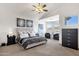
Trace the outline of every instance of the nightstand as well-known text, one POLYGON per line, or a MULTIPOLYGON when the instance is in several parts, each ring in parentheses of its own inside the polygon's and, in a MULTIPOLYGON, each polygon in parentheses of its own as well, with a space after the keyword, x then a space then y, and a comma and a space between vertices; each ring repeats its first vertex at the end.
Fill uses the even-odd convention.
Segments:
POLYGON ((17 37, 14 35, 11 36, 7 35, 7 45, 15 44, 16 42, 15 38, 17 37))

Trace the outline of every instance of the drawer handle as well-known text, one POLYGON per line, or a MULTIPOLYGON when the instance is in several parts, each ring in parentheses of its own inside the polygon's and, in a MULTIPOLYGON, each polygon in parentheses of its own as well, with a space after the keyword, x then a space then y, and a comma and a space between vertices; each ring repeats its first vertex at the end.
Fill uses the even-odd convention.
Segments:
POLYGON ((67 45, 69 46, 71 44, 68 43, 67 45))
POLYGON ((69 32, 67 35, 71 35, 69 32))
POLYGON ((70 37, 66 37, 69 39, 70 39, 70 37))
POLYGON ((67 31, 70 32, 70 30, 67 31))
POLYGON ((72 42, 69 40, 67 40, 67 42, 72 42))

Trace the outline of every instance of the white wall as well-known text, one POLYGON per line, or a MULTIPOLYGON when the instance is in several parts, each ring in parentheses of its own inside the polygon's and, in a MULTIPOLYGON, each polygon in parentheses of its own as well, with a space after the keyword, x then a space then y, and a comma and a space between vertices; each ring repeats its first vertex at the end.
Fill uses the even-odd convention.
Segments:
POLYGON ((16 17, 13 15, 9 15, 6 19, 4 15, 4 19, 3 20, 0 16, 0 19, 2 19, 2 21, 0 21, 1 22, 0 25, 0 42, 4 42, 2 43, 6 42, 4 43, 8 42, 6 41, 7 39, 6 35, 8 34, 10 29, 12 29, 13 30, 16 26, 16 17), (12 16, 13 16, 13 17, 12 18, 12 16))
MULTIPOLYGON (((23 18, 27 20, 28 19, 29 20, 33 20, 26 16, 29 14, 24 15, 26 14, 21 14, 17 12, 15 11, 17 11, 16 4, 0 4, 0 46, 2 42, 3 43, 7 43, 7 35, 10 31, 14 31, 16 27, 16 18, 18 17, 23 18)), ((19 12, 19 9, 18 10, 19 12)), ((34 23, 35 23, 35 22, 34 21, 34 23)))
MULTIPOLYGON (((59 39, 59 43, 62 44, 62 28, 79 28, 79 22, 78 22, 78 26, 76 26, 74 27, 74 26, 70 27, 69 26, 68 27, 64 26, 64 21, 66 16, 78 16, 78 21, 79 21, 79 4, 63 4, 63 7, 62 8, 60 8, 60 12, 59 13, 60 14, 60 24, 61 26, 60 26, 60 30, 61 32, 60 32, 60 39, 59 39)), ((78 38, 79 38, 79 35, 78 35, 78 38)), ((79 33, 79 32, 78 33, 79 33)), ((78 41, 79 41, 79 40, 78 41)), ((78 43, 79 44, 79 43, 78 43)), ((78 46, 79 46, 79 45, 78 46)))
MULTIPOLYGON (((18 13, 14 12, 13 12, 12 8, 14 8, 10 6, 10 4, 0 4, 0 46, 2 42, 3 43, 7 43, 7 35, 10 31, 14 31, 14 30, 16 27, 16 18, 18 17, 18 13)), ((13 4, 11 4, 11 5, 12 5, 13 4)))
POLYGON ((3 43, 7 43, 7 36, 6 36, 9 32, 10 31, 14 29, 15 27, 16 29, 16 20, 17 14, 10 12, 9 10, 0 8, 0 44, 3 43), (2 9, 2 10, 1 11, 1 9, 2 9))
POLYGON ((47 27, 47 22, 52 21, 59 21, 59 15, 55 15, 47 18, 41 19, 40 19, 39 23, 44 25, 44 33, 49 32, 47 31, 52 32, 50 31, 54 32, 53 31, 52 29, 48 30, 47 27))

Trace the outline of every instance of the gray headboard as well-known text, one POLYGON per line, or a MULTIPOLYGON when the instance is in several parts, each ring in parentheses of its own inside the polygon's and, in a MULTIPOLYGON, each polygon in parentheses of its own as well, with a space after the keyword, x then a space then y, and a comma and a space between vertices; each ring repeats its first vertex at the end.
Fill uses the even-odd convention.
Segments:
POLYGON ((25 32, 32 33, 33 32, 33 28, 28 28, 18 27, 20 28, 16 28, 15 31, 17 38, 21 32, 25 32))

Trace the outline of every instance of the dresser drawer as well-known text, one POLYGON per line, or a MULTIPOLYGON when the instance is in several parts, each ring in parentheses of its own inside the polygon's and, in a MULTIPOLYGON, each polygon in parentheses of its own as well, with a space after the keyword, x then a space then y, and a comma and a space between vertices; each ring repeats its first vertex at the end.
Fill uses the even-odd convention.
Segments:
POLYGON ((62 40, 63 43, 73 43, 72 40, 66 39, 62 40))
POLYGON ((63 34, 61 35, 66 37, 67 36, 74 36, 78 35, 78 32, 77 31, 73 32, 66 32, 62 31, 63 34))
POLYGON ((63 40, 62 41, 62 42, 71 43, 75 45, 75 44, 78 42, 71 39, 69 40, 70 39, 65 39, 63 40))
POLYGON ((63 42, 62 45, 63 46, 71 48, 78 50, 78 45, 76 44, 71 43, 73 42, 63 42))
POLYGON ((62 29, 63 33, 64 32, 70 33, 77 32, 78 29, 62 29))
POLYGON ((72 48, 72 43, 68 42, 63 42, 62 44, 63 46, 72 48))
POLYGON ((63 35, 62 40, 66 40, 77 41, 77 38, 79 37, 75 36, 66 36, 64 37, 63 35))

